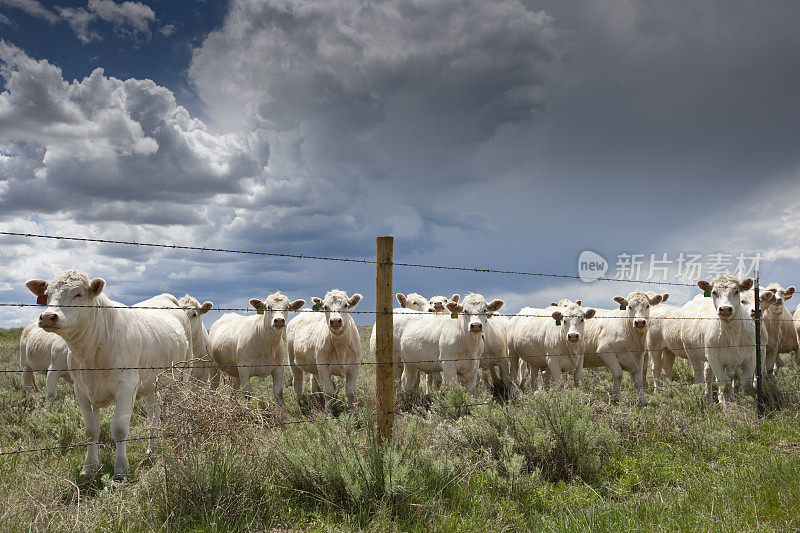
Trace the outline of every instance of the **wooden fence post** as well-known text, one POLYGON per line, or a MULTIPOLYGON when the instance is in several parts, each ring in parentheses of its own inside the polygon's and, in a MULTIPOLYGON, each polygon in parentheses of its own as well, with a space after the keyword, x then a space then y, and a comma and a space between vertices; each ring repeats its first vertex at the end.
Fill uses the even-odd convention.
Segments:
POLYGON ((376 238, 376 412, 377 436, 379 444, 391 442, 394 417, 394 381, 393 358, 393 324, 392 297, 393 283, 392 279, 393 245, 393 237, 389 236, 376 238))
POLYGON ((759 273, 756 269, 754 292, 755 314, 755 334, 756 356, 756 380, 757 408, 758 416, 763 417, 765 408, 763 399, 762 378, 762 372, 761 368, 762 364, 761 347, 761 320, 759 277, 759 273))

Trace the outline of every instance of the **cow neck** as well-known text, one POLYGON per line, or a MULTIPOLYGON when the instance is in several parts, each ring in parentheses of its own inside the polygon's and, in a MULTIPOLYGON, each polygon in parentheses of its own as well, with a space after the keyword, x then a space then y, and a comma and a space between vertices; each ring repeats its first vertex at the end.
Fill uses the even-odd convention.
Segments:
POLYGON ((266 342, 274 341, 281 338, 283 328, 279 329, 278 328, 274 328, 267 323, 267 316, 266 314, 257 321, 257 326, 258 330, 263 337, 266 342))
POLYGON ((647 330, 647 327, 639 329, 634 327, 631 323, 631 321, 626 313, 623 318, 625 326, 624 326, 629 335, 629 338, 632 338, 637 344, 636 348, 639 349, 644 350, 647 330))
POLYGON ((81 319, 81 324, 74 333, 63 337, 75 359, 83 365, 91 366, 97 358, 99 353, 108 353, 113 359, 118 351, 111 348, 116 338, 114 334, 114 324, 118 322, 117 318, 120 312, 129 312, 127 307, 123 308, 117 308, 122 305, 112 301, 101 293, 93 303, 100 307, 85 308, 86 313, 90 316, 81 319))

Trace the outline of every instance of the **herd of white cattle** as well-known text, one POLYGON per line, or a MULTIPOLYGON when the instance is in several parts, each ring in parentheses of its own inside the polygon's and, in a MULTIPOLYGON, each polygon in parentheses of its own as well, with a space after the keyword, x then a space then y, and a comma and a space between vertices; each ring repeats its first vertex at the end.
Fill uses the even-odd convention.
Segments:
MULTIPOLYGON (((99 466, 97 446, 100 430, 99 408, 115 403, 110 430, 116 443, 115 477, 122 477, 129 466, 125 447, 135 398, 144 398, 150 433, 148 451, 152 451, 160 414, 155 394, 155 380, 163 369, 184 361, 192 377, 218 387, 221 372, 231 376, 234 388, 250 390, 250 377, 271 375, 276 402, 283 407, 284 368, 291 368, 293 388, 300 400, 309 374, 313 392, 324 392, 326 412, 337 395, 332 376, 344 377, 347 402, 352 405, 362 357, 360 337, 351 312, 363 296, 332 289, 322 298, 313 298, 314 309, 304 308, 305 300, 291 300, 279 292, 250 302, 257 315, 223 314, 207 332, 201 319, 214 305, 187 295, 180 299, 166 293, 129 307, 109 299, 103 291, 106 282, 78 270, 66 270, 51 280, 30 280, 25 285, 47 309, 24 329, 19 343, 24 388, 37 388, 34 372, 46 372, 47 395, 55 399, 59 376, 72 382, 90 441, 82 474, 89 475, 99 466), (301 311, 290 321, 287 313, 301 311)), ((418 294, 396 294, 401 307, 393 311, 394 376, 405 392, 417 388, 424 373, 427 389, 458 381, 470 392, 476 391, 481 369, 486 383, 501 385, 512 396, 527 388, 536 389, 540 372, 552 383, 563 386, 569 373, 577 386, 586 367, 608 367, 612 376, 611 401, 618 401, 623 370, 629 372, 640 403, 645 404, 646 367, 651 360, 655 390, 667 384, 676 355, 689 360, 696 383, 706 382, 708 399, 713 399, 713 385, 718 384, 720 403, 733 400, 734 385, 752 387, 756 364, 753 280, 725 274, 697 284, 703 292, 681 307, 664 304, 670 295, 639 291, 613 298, 619 309, 594 309, 566 299, 544 308, 525 307, 513 318, 498 313, 505 302, 497 299, 488 302, 479 294, 436 296, 429 300, 418 294)), ((799 365, 798 330, 800 308, 793 317, 784 305, 796 289, 775 284, 760 290, 764 371, 767 376, 773 375, 781 353, 793 352, 799 365)), ((375 327, 369 345, 375 355, 375 327)))

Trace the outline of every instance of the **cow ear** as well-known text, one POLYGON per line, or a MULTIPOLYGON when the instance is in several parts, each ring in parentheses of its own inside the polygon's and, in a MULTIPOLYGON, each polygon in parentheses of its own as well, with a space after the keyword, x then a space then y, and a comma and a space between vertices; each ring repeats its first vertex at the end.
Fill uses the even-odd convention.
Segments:
POLYGON ((765 291, 765 292, 760 293, 759 300, 760 298, 761 303, 767 303, 772 301, 775 299, 775 295, 773 292, 769 291, 765 291))
POLYGON ((616 303, 627 306, 628 302, 627 298, 626 298, 622 296, 615 296, 613 299, 616 303))
POLYGON ((497 299, 493 300, 489 303, 487 305, 488 310, 492 313, 496 312, 504 305, 504 301, 502 300, 497 299))
POLYGON ((795 292, 795 288, 794 286, 790 286, 784 291, 784 295, 783 300, 785 301, 791 298, 795 292))
POLYGON ((697 285, 702 291, 706 292, 710 292, 712 287, 710 283, 708 281, 704 280, 698 280, 697 285))
POLYGON ((396 293, 396 298, 399 303, 402 307, 406 307, 406 305, 407 299, 405 295, 401 293, 396 293))
POLYGON ((652 297, 649 297, 649 301, 651 305, 656 305, 662 302, 663 298, 661 294, 657 294, 652 297))
POLYGON ((445 306, 451 313, 455 311, 459 313, 463 311, 463 306, 460 305, 456 302, 452 301, 448 301, 445 305, 445 306))
POLYGON ((199 310, 199 314, 201 315, 205 314, 210 310, 213 308, 213 303, 209 301, 205 301, 200 307, 199 310))
POLYGON ((557 302, 551 301, 550 304, 551 307, 554 307, 558 305, 557 302))
POLYGON ((39 296, 43 296, 45 293, 48 286, 48 282, 42 279, 33 279, 26 282, 26 286, 34 295, 39 296))
POLYGON ((578 306, 582 305, 582 300, 579 299, 575 301, 576 305, 578 305, 578 306))
POLYGON ((361 294, 357 293, 352 295, 349 299, 347 304, 347 308, 350 309, 354 308, 360 301, 363 297, 361 294))
POLYGON ((739 287, 741 291, 746 291, 750 290, 753 286, 754 281, 753 279, 748 277, 744 279, 739 283, 739 287))
POLYGON ((667 301, 669 297, 669 293, 663 293, 661 303, 663 303, 667 301))
POLYGON ((302 299, 298 299, 293 302, 289 305, 289 311, 296 311, 300 309, 304 306, 306 302, 302 299))
POLYGON ((763 290, 766 292, 772 292, 773 294, 777 293, 777 287, 773 287, 763 290))
POLYGON ((254 298, 249 300, 250 305, 257 310, 261 310, 265 308, 265 304, 261 300, 254 298))
POLYGON ((456 293, 451 296, 450 300, 454 302, 458 302, 460 299, 460 294, 456 293))
POLYGON ((93 278, 90 283, 89 288, 92 294, 95 296, 99 295, 102 291, 106 283, 104 279, 100 278, 93 278))
POLYGON ((585 308, 584 311, 584 318, 586 319, 590 319, 594 317, 597 311, 593 308, 585 308))
POLYGON ((558 321, 562 320, 563 316, 562 312, 560 311, 555 311, 552 313, 552 317, 557 321, 558 321))
POLYGON ((314 304, 320 307, 322 307, 323 303, 323 300, 320 298, 316 297, 312 297, 312 300, 314 304))

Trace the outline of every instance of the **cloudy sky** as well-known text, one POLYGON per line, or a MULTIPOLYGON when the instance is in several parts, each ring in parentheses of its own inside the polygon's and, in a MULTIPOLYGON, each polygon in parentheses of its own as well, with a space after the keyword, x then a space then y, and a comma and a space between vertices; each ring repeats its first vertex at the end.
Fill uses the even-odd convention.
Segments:
MULTIPOLYGON (((228 1, 0 0, 0 231, 35 233, 361 258, 374 257, 375 235, 395 235, 395 261, 481 267, 577 275, 580 252, 591 249, 607 261, 607 277, 663 280, 649 271, 651 255, 669 261, 666 280, 679 282, 677 258, 700 254, 701 276, 737 266, 737 257, 761 254, 762 280, 800 285, 800 212, 800 39, 798 2, 609 0, 565 2, 557 0, 232 0, 228 1)), ((360 310, 374 310, 374 266, 37 240, 0 236, 0 302, 34 302, 23 281, 75 267, 106 279, 108 294, 130 304, 160 292, 189 293, 223 307, 240 307, 275 290, 307 300, 334 287, 365 294, 360 310)), ((395 268, 395 290, 431 295, 473 291, 506 300, 508 313, 566 296, 603 307, 642 284, 395 268)), ((0 307, 0 326, 23 325, 39 311, 0 307)), ((679 302, 698 292, 690 287, 662 286, 679 302)))

